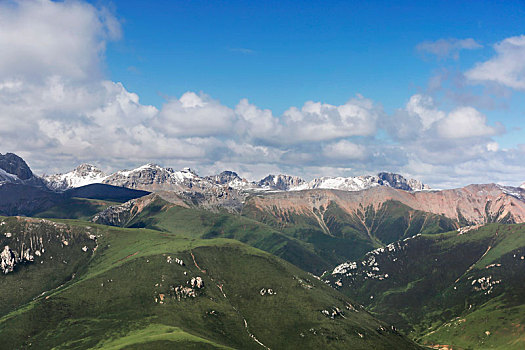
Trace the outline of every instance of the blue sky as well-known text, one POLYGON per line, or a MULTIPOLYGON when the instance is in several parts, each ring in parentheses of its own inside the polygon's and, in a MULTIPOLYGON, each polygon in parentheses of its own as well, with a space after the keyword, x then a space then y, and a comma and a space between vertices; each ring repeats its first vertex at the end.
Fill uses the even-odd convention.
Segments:
POLYGON ((0 6, 0 151, 16 151, 28 159, 37 172, 65 171, 81 162, 92 162, 110 171, 151 161, 174 167, 190 166, 205 174, 231 168, 252 179, 271 172, 285 172, 308 177, 324 175, 355 175, 385 170, 399 172, 444 188, 475 182, 520 183, 524 181, 525 131, 525 3, 521 1, 445 1, 405 2, 379 1, 359 2, 337 1, 199 1, 5 0, 0 6))
MULTIPOLYGON (((525 3, 521 1, 396 1, 355 2, 351 1, 304 1, 298 6, 298 1, 151 1, 113 1, 113 8, 123 27, 124 39, 109 45, 107 52, 107 70, 112 80, 123 82, 129 90, 139 93, 142 102, 160 106, 167 96, 179 96, 188 91, 203 91, 229 106, 235 106, 242 97, 263 108, 268 108, 279 115, 291 106, 300 106, 309 99, 339 105, 359 93, 382 104, 388 113, 402 107, 414 93, 426 91, 429 79, 443 68, 463 71, 471 68, 474 63, 493 54, 490 45, 505 38, 525 33, 525 3), (461 54, 461 60, 443 60, 420 53, 416 48, 419 43, 446 38, 472 38, 486 47, 461 54)), ((525 127, 525 105, 522 93, 505 101, 506 106, 499 111, 483 109, 491 120, 504 122, 510 132, 499 142, 509 146, 519 143, 522 134, 512 130, 516 127, 525 127)))
MULTIPOLYGON (((360 93, 383 103, 387 109, 396 108, 412 94, 424 88, 433 71, 446 62, 423 58, 415 49, 422 41, 446 38, 472 38, 486 45, 525 32, 525 4, 521 1, 466 2, 450 1, 401 2, 383 1, 359 2, 337 1, 304 1, 299 7, 296 1, 150 1, 113 1, 117 17, 122 20, 123 39, 110 45, 106 54, 109 74, 113 80, 125 82, 130 90, 139 92, 145 103, 158 104, 162 102, 162 94, 178 96, 189 90, 196 91, 202 90, 229 105, 235 105, 241 97, 247 97, 259 106, 282 112, 291 105, 300 105, 307 100, 319 100, 336 104, 342 103, 355 94, 360 93)), ((452 62, 451 66, 464 69, 470 67, 475 61, 491 55, 490 47, 461 55, 461 62, 452 62)))

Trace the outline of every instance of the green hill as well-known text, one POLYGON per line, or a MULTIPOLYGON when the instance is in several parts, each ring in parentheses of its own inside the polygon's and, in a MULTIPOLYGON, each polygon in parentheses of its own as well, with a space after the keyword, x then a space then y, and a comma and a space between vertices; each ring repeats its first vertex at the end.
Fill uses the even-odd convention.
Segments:
POLYGON ((27 297, 5 302, 0 321, 0 338, 4 348, 75 349, 101 348, 105 349, 218 348, 257 349, 264 348, 297 348, 408 349, 417 347, 386 324, 379 322, 359 306, 311 275, 272 255, 232 240, 222 239, 195 240, 191 235, 176 234, 144 229, 126 229, 68 221, 62 224, 43 220, 18 218, 1 218, 0 237, 3 247, 8 244, 14 255, 37 241, 40 254, 27 261, 18 261, 2 280, 10 279, 9 283, 0 283, 0 292, 3 296, 15 294, 20 290, 28 290, 27 297), (61 275, 49 280, 48 264, 61 271, 61 275), (4 306, 9 304, 13 309, 8 311, 4 306), (40 277, 27 279, 33 275, 40 277))
POLYGON ((395 241, 421 233, 438 233, 447 231, 458 227, 453 220, 438 215, 415 210, 397 201, 390 200, 383 203, 377 208, 371 205, 365 207, 360 204, 356 211, 350 213, 333 202, 326 206, 311 211, 297 210, 283 210, 277 207, 261 208, 248 200, 243 210, 243 215, 271 226, 289 236, 313 245, 317 254, 334 265, 346 260, 360 258, 367 252, 395 241))
POLYGON ((480 348, 522 349, 525 345, 524 329, 525 273, 525 225, 490 224, 480 228, 464 229, 462 234, 456 231, 435 235, 422 235, 378 249, 366 255, 364 259, 340 265, 331 275, 325 276, 335 288, 366 306, 368 310, 397 325, 417 340, 425 344, 445 344, 460 348, 480 348))
POLYGON ((132 205, 126 204, 120 207, 112 208, 98 215, 96 222, 130 228, 146 228, 204 239, 221 238, 234 239, 273 254, 286 260, 307 271, 319 274, 332 266, 329 262, 318 256, 313 245, 287 236, 273 228, 248 218, 224 212, 215 213, 197 208, 187 208, 166 202, 157 195, 151 195, 140 199, 132 205))

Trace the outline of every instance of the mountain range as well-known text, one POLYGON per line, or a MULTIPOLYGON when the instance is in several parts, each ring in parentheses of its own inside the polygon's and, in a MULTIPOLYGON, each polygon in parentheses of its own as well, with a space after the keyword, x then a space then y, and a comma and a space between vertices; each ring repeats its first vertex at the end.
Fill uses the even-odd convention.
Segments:
POLYGON ((241 191, 296 191, 312 189, 336 189, 350 191, 357 191, 379 186, 386 186, 411 191, 427 190, 431 188, 414 179, 407 179, 400 175, 385 172, 374 175, 368 175, 353 177, 327 177, 317 178, 308 182, 299 177, 287 175, 270 175, 258 181, 248 181, 232 171, 225 171, 217 175, 202 177, 198 176, 192 169, 188 168, 177 171, 171 168, 166 168, 153 164, 147 164, 131 170, 123 170, 107 175, 93 165, 83 164, 68 173, 43 176, 44 181, 50 190, 60 191, 95 183, 103 183, 118 186, 148 190, 203 190, 219 186, 224 186, 241 191))
POLYGON ((308 181, 290 175, 270 175, 258 181, 246 181, 233 171, 202 177, 190 169, 176 170, 152 164, 108 174, 86 163, 67 174, 36 177, 22 158, 10 153, 0 156, 0 216, 0 236, 1 264, 0 292, 7 297, 0 304, 0 337, 12 348, 27 348, 37 343, 41 348, 230 348, 297 348, 408 349, 423 346, 438 349, 521 349, 525 344, 525 296, 521 287, 525 279, 525 188, 492 184, 475 184, 456 189, 434 190, 416 180, 390 173, 352 177, 323 177, 308 181), (53 314, 45 323, 41 315, 53 314), (12 293, 15 285, 21 292, 12 293))

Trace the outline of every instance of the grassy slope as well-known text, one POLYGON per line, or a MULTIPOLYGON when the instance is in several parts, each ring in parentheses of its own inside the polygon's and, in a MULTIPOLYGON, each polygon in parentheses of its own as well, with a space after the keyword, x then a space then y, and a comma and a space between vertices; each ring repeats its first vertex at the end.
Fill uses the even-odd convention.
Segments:
POLYGON ((120 202, 94 199, 80 198, 67 198, 62 202, 48 209, 36 213, 32 215, 33 217, 65 219, 76 219, 89 221, 94 215, 110 206, 120 204, 120 202))
POLYGON ((294 212, 283 212, 279 210, 262 211, 248 202, 243 210, 243 215, 264 223, 288 235, 313 245, 317 254, 335 266, 343 261, 361 258, 367 252, 376 248, 395 241, 421 233, 427 233, 431 234, 448 231, 455 228, 455 223, 451 220, 437 215, 414 210, 397 201, 387 201, 376 210, 371 206, 361 208, 356 214, 350 214, 340 208, 334 202, 326 208, 320 208, 323 213, 315 212, 310 215, 300 215, 294 212), (319 220, 323 220, 325 227, 321 226, 319 220))
MULTIPOLYGON (((248 331, 270 348, 363 348, 409 348, 414 347, 402 337, 387 329, 363 310, 353 311, 344 308, 351 302, 331 288, 295 267, 269 254, 230 240, 221 239, 199 240, 184 236, 143 229, 123 229, 92 225, 98 236, 98 248, 86 269, 78 273, 75 279, 0 318, 0 339, 6 348, 45 348, 68 349, 107 348, 158 349, 170 347, 192 348, 262 348, 248 335, 248 331), (178 300, 170 296, 170 286, 183 285, 194 276, 202 276, 205 285, 196 298, 178 300), (344 310, 344 316, 331 319, 323 315, 320 310, 338 307, 344 310), (185 266, 167 262, 168 256, 185 260, 185 266), (277 294, 260 296, 260 288, 272 288, 277 294), (154 301, 161 294, 166 295, 163 305, 154 301)), ((67 221, 73 227, 82 228, 83 222, 67 221)), ((0 293, 9 293, 9 286, 4 285, 0 293)), ((27 270, 35 269, 35 264, 29 264, 27 270)))
POLYGON ((412 336, 421 342, 431 344, 446 344, 464 348, 500 348, 519 349, 525 347, 524 331, 525 317, 524 311, 525 291, 522 286, 525 281, 525 263, 521 258, 525 253, 525 225, 492 224, 459 236, 456 232, 433 235, 425 235, 409 240, 389 251, 374 256, 378 270, 375 274, 388 274, 388 278, 383 279, 365 278, 364 272, 373 272, 370 267, 363 267, 358 261, 358 268, 348 276, 337 275, 330 278, 334 282, 340 278, 343 285, 341 291, 363 303, 372 311, 408 331, 412 330, 412 336), (484 277, 499 282, 482 290, 478 281, 484 277))
POLYGON ((22 244, 26 247, 35 246, 36 238, 42 238, 43 245, 45 252, 39 257, 32 251, 35 261, 30 264, 21 264, 16 266, 15 273, 9 273, 0 277, 0 288, 2 296, 0 300, 0 314, 5 314, 28 302, 37 295, 43 292, 54 288, 70 280, 77 274, 84 269, 91 256, 95 242, 89 239, 86 229, 70 228, 63 225, 55 226, 51 221, 18 219, 14 217, 0 217, 0 246, 2 250, 7 245, 14 251, 20 252, 22 244), (68 241, 68 247, 63 245, 62 238, 68 241), (82 247, 90 248, 87 252, 82 251, 82 247), (7 233, 11 233, 11 237, 7 237, 7 233))
POLYGON ((312 244, 304 243, 299 240, 291 238, 268 226, 244 217, 227 213, 214 213, 198 209, 192 209, 169 205, 161 199, 157 199, 125 225, 126 227, 139 228, 147 228, 199 238, 209 239, 214 238, 225 238, 234 239, 271 253, 288 261, 305 270, 320 274, 332 265, 317 255, 312 244))

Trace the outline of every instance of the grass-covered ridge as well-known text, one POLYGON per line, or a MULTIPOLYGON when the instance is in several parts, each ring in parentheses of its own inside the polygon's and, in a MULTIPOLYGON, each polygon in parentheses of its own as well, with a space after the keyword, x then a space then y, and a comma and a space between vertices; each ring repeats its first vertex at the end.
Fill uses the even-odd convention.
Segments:
POLYGON ((333 274, 328 277, 334 287, 362 303, 372 312, 397 325, 421 343, 447 345, 467 349, 499 348, 504 349, 520 349, 525 346, 524 327, 525 315, 522 311, 525 304, 525 291, 523 287, 525 280, 525 225, 490 224, 479 228, 464 230, 462 234, 457 231, 434 235, 423 235, 401 242, 395 243, 367 255, 364 260, 343 265, 333 274))
MULTIPOLYGON (((144 229, 131 229, 94 225, 87 228, 84 222, 67 220, 63 223, 73 231, 86 230, 96 234, 96 249, 82 268, 76 270, 75 278, 57 282, 62 283, 14 310, 3 314, 0 320, 0 338, 5 348, 71 348, 80 349, 97 348, 128 349, 197 348, 275 349, 284 348, 342 348, 367 349, 416 348, 413 344, 391 329, 389 325, 379 322, 350 300, 312 276, 275 256, 230 239, 196 239, 191 232, 187 235, 144 229), (192 289, 188 282, 195 277, 203 278, 204 288, 194 288, 195 297, 180 297, 174 289, 179 286, 192 289), (181 259, 185 264, 178 264, 175 259, 181 259)), ((29 273, 37 269, 37 264, 29 263, 23 266, 29 273)), ((12 292, 9 285, 3 284, 0 293, 4 295, 12 292)), ((24 233, 22 225, 18 230, 11 229, 14 238, 24 233)), ((0 278, 19 278, 18 270, 0 278)), ((74 249, 72 245, 56 247, 64 251, 74 249)), ((45 265, 50 257, 42 254, 45 265)), ((25 278, 17 282, 24 288, 25 278)))
POLYGON ((169 203, 159 197, 155 196, 146 204, 138 204, 123 212, 118 211, 110 217, 113 221, 101 220, 101 222, 113 224, 131 228, 145 228, 203 239, 223 238, 234 239, 273 254, 286 260, 305 270, 318 274, 330 268, 331 264, 319 256, 315 245, 288 236, 272 227, 242 216, 224 212, 216 213, 196 208, 187 208, 169 203))
POLYGON ((355 211, 348 212, 333 201, 325 207, 315 208, 311 211, 298 210, 294 208, 285 210, 277 207, 261 208, 252 201, 248 200, 243 210, 243 215, 266 224, 292 237, 313 245, 318 255, 335 265, 349 259, 357 259, 361 257, 367 252, 395 241, 423 233, 433 234, 448 231, 458 226, 454 221, 443 216, 415 210, 398 201, 387 200, 378 207, 359 205, 355 211))

